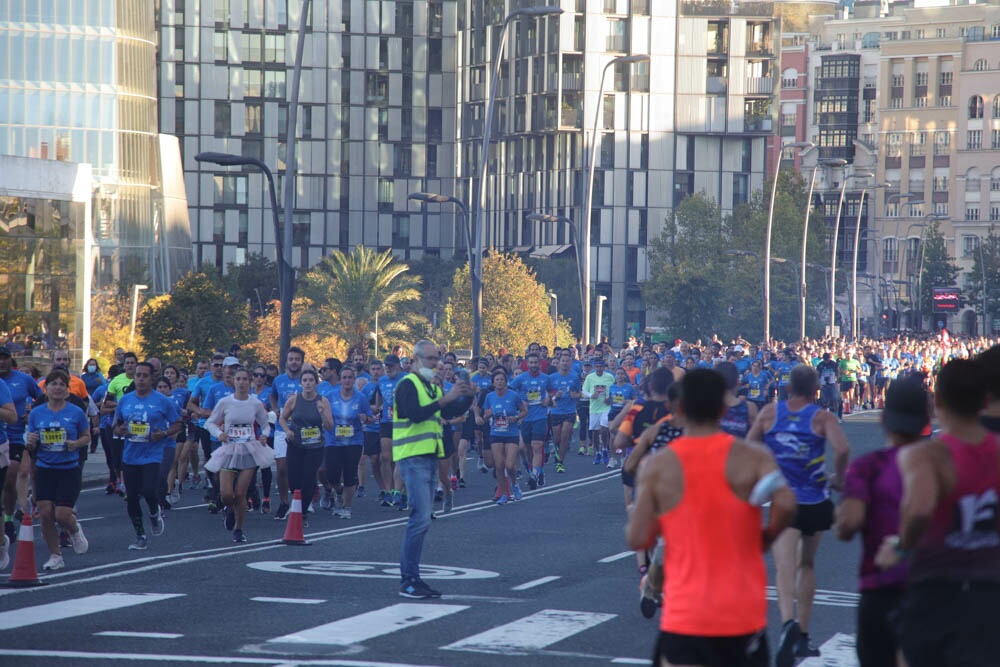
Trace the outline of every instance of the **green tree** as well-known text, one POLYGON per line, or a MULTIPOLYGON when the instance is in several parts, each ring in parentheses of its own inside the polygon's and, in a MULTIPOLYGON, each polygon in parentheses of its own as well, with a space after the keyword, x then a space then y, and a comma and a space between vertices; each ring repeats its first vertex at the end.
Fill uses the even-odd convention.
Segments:
POLYGON ((207 358, 217 348, 227 349, 234 343, 244 345, 251 339, 246 302, 232 296, 217 270, 203 267, 201 271, 188 273, 176 283, 172 293, 151 299, 144 307, 137 327, 143 338, 145 355, 158 357, 165 362, 190 366, 198 359, 207 358))
MULTIPOLYGON (((302 318, 312 307, 312 303, 300 296, 293 301, 291 321, 292 329, 291 345, 303 350, 307 361, 319 367, 327 357, 347 358, 347 345, 341 340, 331 336, 320 336, 308 327, 302 326, 302 318)), ((280 334, 280 301, 274 300, 265 304, 265 316, 254 319, 252 324, 253 338, 242 350, 245 362, 270 363, 279 364, 279 350, 277 342, 280 334)))
POLYGON ((121 294, 116 284, 109 286, 93 294, 91 302, 91 356, 97 359, 102 369, 106 371, 115 362, 114 351, 118 347, 135 352, 142 356, 143 341, 138 324, 135 339, 130 342, 129 337, 131 322, 131 300, 129 296, 121 294))
POLYGON ((1000 314, 1000 238, 996 234, 995 228, 991 226, 988 236, 981 239, 979 248, 973 255, 974 263, 969 275, 967 295, 972 305, 984 319, 987 325, 987 331, 992 331, 992 323, 1000 314), (983 292, 985 286, 986 313, 983 313, 983 292), (985 285, 983 281, 985 275, 985 285))
POLYGON ((920 258, 922 269, 920 273, 919 302, 916 310, 921 314, 921 318, 930 316, 932 324, 935 319, 932 311, 933 297, 933 288, 938 287, 952 287, 956 285, 956 279, 960 271, 948 254, 944 236, 941 232, 939 222, 933 219, 925 230, 923 245, 920 258))
POLYGON ((450 259, 441 257, 425 256, 423 259, 409 262, 410 270, 415 277, 419 277, 421 284, 420 291, 422 295, 419 304, 419 311, 429 322, 437 322, 443 317, 442 308, 453 293, 453 280, 455 271, 467 263, 466 259, 450 259))
POLYGON ((421 282, 419 278, 410 274, 408 265, 395 261, 390 250, 380 253, 362 245, 347 254, 338 250, 324 258, 303 277, 297 294, 309 302, 296 333, 309 331, 321 338, 332 337, 345 341, 349 347, 366 347, 368 333, 375 331, 375 319, 378 312, 379 345, 386 350, 392 343, 409 343, 426 333, 426 319, 418 313, 421 282))
POLYGON ((529 257, 525 259, 525 264, 534 271, 539 281, 558 297, 558 307, 560 318, 565 319, 578 335, 582 336, 582 328, 577 326, 582 320, 580 288, 575 254, 568 257, 534 258, 529 257))
POLYGON ((277 266, 275 262, 259 253, 253 253, 248 256, 244 264, 231 263, 228 265, 225 281, 233 295, 245 302, 249 300, 256 315, 260 317, 262 305, 266 311, 268 302, 274 297, 278 295, 278 285, 277 266))
MULTIPOLYGON (((496 352, 502 348, 520 353, 532 342, 550 345, 555 342, 562 346, 570 345, 574 340, 568 324, 562 317, 555 327, 550 312, 550 299, 546 286, 538 282, 535 275, 518 256, 496 253, 485 256, 483 263, 483 316, 482 349, 496 352)), ((469 269, 467 265, 455 272, 453 294, 446 304, 442 331, 450 347, 461 349, 471 348, 473 323, 469 269)))

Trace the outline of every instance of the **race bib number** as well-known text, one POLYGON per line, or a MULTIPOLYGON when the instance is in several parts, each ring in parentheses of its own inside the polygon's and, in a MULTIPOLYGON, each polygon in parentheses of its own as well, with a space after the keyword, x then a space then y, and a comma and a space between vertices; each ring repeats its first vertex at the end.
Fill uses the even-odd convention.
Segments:
POLYGON ((614 395, 613 397, 613 401, 612 401, 615 406, 623 406, 624 404, 624 396, 619 394, 620 395, 614 395))
POLYGON ((782 383, 788 383, 790 380, 790 373, 785 372, 787 373, 782 373, 781 378, 782 383))
POLYGON ((227 434, 230 440, 230 441, 247 442, 253 439, 254 434, 252 425, 241 424, 239 425, 230 425, 227 430, 227 434))
POLYGON ((130 421, 128 425, 128 432, 131 440, 135 442, 148 441, 150 434, 150 426, 148 422, 130 421))
POLYGON ((751 388, 749 392, 749 396, 751 399, 755 399, 760 398, 761 394, 761 392, 760 388, 751 388))
POLYGON ((530 405, 537 405, 541 404, 542 399, 541 392, 537 390, 532 390, 527 392, 527 400, 530 405))
POLYGON ((509 423, 507 417, 503 416, 499 416, 494 418, 493 423, 494 429, 498 431, 507 431, 509 428, 509 423))
POLYGON ((343 438, 350 438, 354 436, 354 427, 351 425, 339 425, 335 427, 335 435, 338 439, 343 438))
POLYGON ((319 442, 321 434, 321 431, 319 427, 303 427, 300 432, 303 445, 304 444, 314 444, 319 442))
POLYGON ((42 450, 55 452, 60 451, 66 451, 66 430, 63 428, 48 428, 40 430, 39 435, 42 450))

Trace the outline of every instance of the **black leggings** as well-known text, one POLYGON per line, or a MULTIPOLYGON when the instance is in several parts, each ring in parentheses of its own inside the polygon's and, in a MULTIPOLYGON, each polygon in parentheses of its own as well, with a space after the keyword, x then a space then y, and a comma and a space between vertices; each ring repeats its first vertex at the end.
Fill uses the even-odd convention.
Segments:
POLYGON ((895 589, 877 589, 862 592, 857 610, 858 617, 857 652, 861 667, 877 667, 883 665, 894 665, 898 646, 895 635, 895 615, 898 611, 904 591, 895 589))
POLYGON ((143 536, 145 533, 140 502, 140 497, 145 498, 151 516, 156 516, 159 511, 159 506, 157 495, 160 467, 160 463, 150 463, 142 465, 135 465, 125 464, 123 473, 126 492, 127 511, 135 529, 137 536, 143 536))
POLYGON ((158 485, 158 496, 161 500, 165 500, 168 494, 167 481, 170 471, 174 466, 176 452, 176 448, 167 448, 165 447, 163 451, 163 459, 160 465, 158 485))
POLYGON ((344 486, 351 487, 358 485, 358 466, 362 453, 363 445, 349 445, 347 446, 335 446, 325 447, 325 464, 327 478, 330 484, 337 486, 341 484, 341 479, 344 486))
POLYGON ((109 483, 117 483, 118 479, 118 475, 122 468, 122 456, 124 444, 124 439, 113 436, 112 426, 105 426, 100 429, 100 437, 102 446, 104 450, 109 474, 109 483))
POLYGON ((289 490, 293 492, 297 490, 301 491, 303 513, 306 511, 312 498, 317 482, 317 472, 323 461, 325 447, 309 448, 303 448, 292 444, 288 444, 286 460, 289 490))

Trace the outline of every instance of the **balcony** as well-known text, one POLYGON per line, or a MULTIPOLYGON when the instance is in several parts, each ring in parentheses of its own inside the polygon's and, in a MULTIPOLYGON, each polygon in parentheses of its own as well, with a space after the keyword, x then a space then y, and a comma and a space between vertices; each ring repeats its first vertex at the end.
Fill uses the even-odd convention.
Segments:
POLYGON ((770 95, 773 91, 773 79, 770 77, 747 77, 746 84, 745 94, 750 95, 770 95))
POLYGON ((570 108, 563 108, 560 112, 560 128, 580 128, 582 125, 582 114, 581 110, 570 108))
POLYGON ((727 77, 709 76, 706 81, 706 91, 708 94, 719 95, 724 95, 727 91, 727 77))
POLYGON ((680 16, 716 16, 720 17, 729 16, 764 17, 771 18, 774 14, 774 3, 766 1, 740 0, 681 0, 680 5, 680 16))
POLYGON ((772 131, 773 123, 771 117, 760 117, 744 116, 744 132, 765 132, 769 133, 772 131))
POLYGON ((548 87, 550 92, 554 92, 559 86, 560 82, 563 90, 570 91, 578 91, 583 89, 583 72, 564 72, 560 75, 556 73, 551 73, 548 78, 548 87))
POLYGON ((759 40, 757 41, 748 41, 746 45, 746 55, 749 57, 769 57, 774 55, 773 42, 770 40, 759 40))

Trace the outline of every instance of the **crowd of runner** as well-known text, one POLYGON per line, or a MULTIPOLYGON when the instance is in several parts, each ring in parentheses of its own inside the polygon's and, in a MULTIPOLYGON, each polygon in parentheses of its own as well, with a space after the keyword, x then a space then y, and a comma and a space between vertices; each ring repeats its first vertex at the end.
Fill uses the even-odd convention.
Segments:
MULTIPOLYGON (((763 545, 773 551, 782 628, 778 667, 789 667, 795 658, 818 655, 807 635, 816 578, 812 567, 822 534, 836 524, 840 537, 865 534, 862 590, 892 591, 888 598, 862 597, 862 620, 873 627, 901 603, 906 578, 881 542, 894 538, 897 558, 922 551, 915 532, 900 533, 899 489, 887 502, 897 507, 873 507, 887 469, 910 483, 892 455, 849 462, 849 445, 840 426, 844 413, 882 408, 892 451, 930 435, 929 396, 953 422, 962 417, 949 396, 938 397, 938 386, 969 381, 948 377, 948 367, 974 373, 979 356, 999 342, 990 338, 951 338, 945 333, 929 337, 753 343, 741 339, 645 344, 634 340, 616 351, 607 343, 551 349, 533 342, 520 356, 504 351, 472 359, 467 369, 452 352, 438 348, 436 371, 418 368, 445 396, 474 395, 442 418, 443 456, 438 459, 436 500, 442 512, 451 511, 468 475, 477 471, 494 479, 492 501, 502 506, 546 485, 546 474, 563 474, 571 467, 621 467, 625 506, 637 512, 629 526, 629 540, 637 549, 642 613, 651 618, 672 592, 679 598, 698 592, 697 567, 690 578, 671 576, 672 569, 692 568, 684 556, 653 548, 660 531, 635 519, 677 507, 678 497, 657 497, 649 484, 662 475, 675 480, 699 455, 689 442, 695 438, 719 460, 737 456, 750 476, 728 483, 750 506, 772 503, 763 545), (844 489, 846 499, 837 512, 829 491, 844 489), (835 454, 829 470, 824 455, 829 444, 835 454), (767 445, 732 450, 732 442, 767 445), (659 450, 670 451, 673 458, 647 456, 659 450), (882 574, 876 561, 897 569, 882 574)), ((286 519, 294 492, 302 493, 304 521, 320 510, 350 521, 354 502, 367 496, 385 508, 409 509, 407 490, 393 457, 396 387, 411 369, 411 361, 399 347, 381 360, 356 352, 347 359, 307 360, 301 348, 289 349, 283 374, 276 365, 246 363, 235 346, 185 369, 119 349, 106 374, 92 358, 79 374, 70 372, 68 351, 55 350, 52 371, 39 381, 18 370, 10 351, 0 347, 0 477, 4 530, 0 569, 7 566, 16 526, 25 513, 37 513, 48 550, 47 571, 65 568, 64 547, 83 554, 89 547, 75 512, 86 455, 103 446, 108 472, 105 493, 123 497, 134 537, 127 549, 144 551, 165 529, 166 517, 183 493, 202 491, 207 512, 221 515, 234 543, 246 542, 246 517, 251 511, 286 519)), ((701 628, 697 613, 681 623, 663 620, 669 664, 710 664, 697 647, 678 648, 674 628, 701 628), (695 663, 675 662, 678 654, 702 656, 695 663)), ((858 638, 862 664, 886 664, 864 654, 884 656, 897 645, 869 629, 858 638)), ((760 517, 739 507, 731 508, 735 517, 760 517)), ((985 387, 985 370, 974 380, 985 387)), ((994 469, 986 486, 1000 478, 994 469)), ((954 473, 942 485, 955 485, 954 473)))

